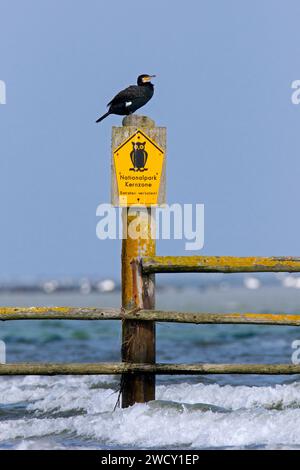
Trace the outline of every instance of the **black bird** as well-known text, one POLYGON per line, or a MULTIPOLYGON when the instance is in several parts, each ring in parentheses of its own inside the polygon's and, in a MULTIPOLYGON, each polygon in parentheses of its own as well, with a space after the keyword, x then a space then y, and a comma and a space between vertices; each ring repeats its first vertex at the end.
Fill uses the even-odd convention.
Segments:
POLYGON ((154 86, 151 82, 151 78, 155 77, 155 75, 142 74, 138 77, 137 81, 137 85, 133 85, 128 87, 117 94, 108 104, 109 108, 107 112, 96 121, 98 123, 111 114, 122 115, 128 115, 134 113, 138 109, 145 105, 152 97, 154 92, 154 86))

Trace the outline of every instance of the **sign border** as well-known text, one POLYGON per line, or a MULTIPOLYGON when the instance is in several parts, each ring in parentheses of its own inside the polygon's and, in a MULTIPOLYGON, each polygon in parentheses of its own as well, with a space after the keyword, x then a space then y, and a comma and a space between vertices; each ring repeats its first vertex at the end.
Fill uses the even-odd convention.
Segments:
POLYGON ((113 154, 114 154, 119 151, 125 145, 136 135, 139 133, 141 133, 144 137, 146 139, 153 145, 163 154, 165 153, 163 149, 154 141, 148 136, 140 129, 139 128, 132 134, 123 142, 114 150, 113 154))

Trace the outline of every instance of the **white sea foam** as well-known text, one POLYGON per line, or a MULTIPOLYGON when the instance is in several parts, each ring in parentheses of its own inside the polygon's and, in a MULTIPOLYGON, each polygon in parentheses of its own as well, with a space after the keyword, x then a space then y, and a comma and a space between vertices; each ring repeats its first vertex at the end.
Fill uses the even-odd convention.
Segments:
POLYGON ((36 448, 65 448, 67 439, 74 439, 77 446, 102 448, 106 446, 119 447, 188 447, 192 448, 253 446, 271 448, 300 448, 300 383, 263 387, 238 386, 211 384, 190 384, 186 383, 157 386, 157 401, 146 404, 139 404, 124 410, 120 409, 113 410, 117 399, 116 382, 109 377, 33 377, 19 378, 0 379, 0 402, 2 406, 2 418, 0 422, 0 445, 11 445, 17 449, 36 448), (10 409, 22 403, 22 408, 17 416, 10 417, 10 409))

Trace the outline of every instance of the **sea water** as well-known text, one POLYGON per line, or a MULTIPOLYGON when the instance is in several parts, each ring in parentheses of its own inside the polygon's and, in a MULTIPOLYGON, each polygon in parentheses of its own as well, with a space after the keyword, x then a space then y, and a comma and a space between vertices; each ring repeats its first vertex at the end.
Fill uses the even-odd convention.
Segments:
MULTIPOLYGON (((232 449, 238 448, 271 449, 300 448, 300 376, 263 376, 209 375, 205 376, 157 377, 156 400, 147 404, 138 404, 123 410, 117 407, 119 384, 118 376, 0 377, 0 448, 5 449, 209 449, 232 449)), ((291 363, 293 340, 300 340, 300 329, 295 327, 244 325, 184 325, 162 323, 157 325, 157 362, 264 363, 291 363)), ((120 361, 120 322, 106 321, 41 321, 1 322, 0 339, 6 342, 7 362, 89 362, 120 361)), ((295 282, 288 288, 288 283, 275 285, 248 280, 244 285, 228 285, 221 282, 217 285, 171 286, 157 291, 157 308, 209 312, 251 312, 276 313, 283 312, 296 314, 300 312, 300 290, 295 282)), ((50 295, 35 293, 1 293, 0 305, 50 305, 120 306, 120 292, 102 294, 54 293, 50 295)))

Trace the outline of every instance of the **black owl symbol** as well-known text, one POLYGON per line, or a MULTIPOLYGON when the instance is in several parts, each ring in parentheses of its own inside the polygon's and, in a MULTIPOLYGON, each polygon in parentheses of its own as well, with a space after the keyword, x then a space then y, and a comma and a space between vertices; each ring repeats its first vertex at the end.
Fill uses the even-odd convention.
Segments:
POLYGON ((132 142, 133 148, 133 149, 130 154, 130 157, 134 168, 130 168, 130 171, 146 171, 149 169, 145 168, 148 156, 148 154, 145 149, 146 142, 132 142))

